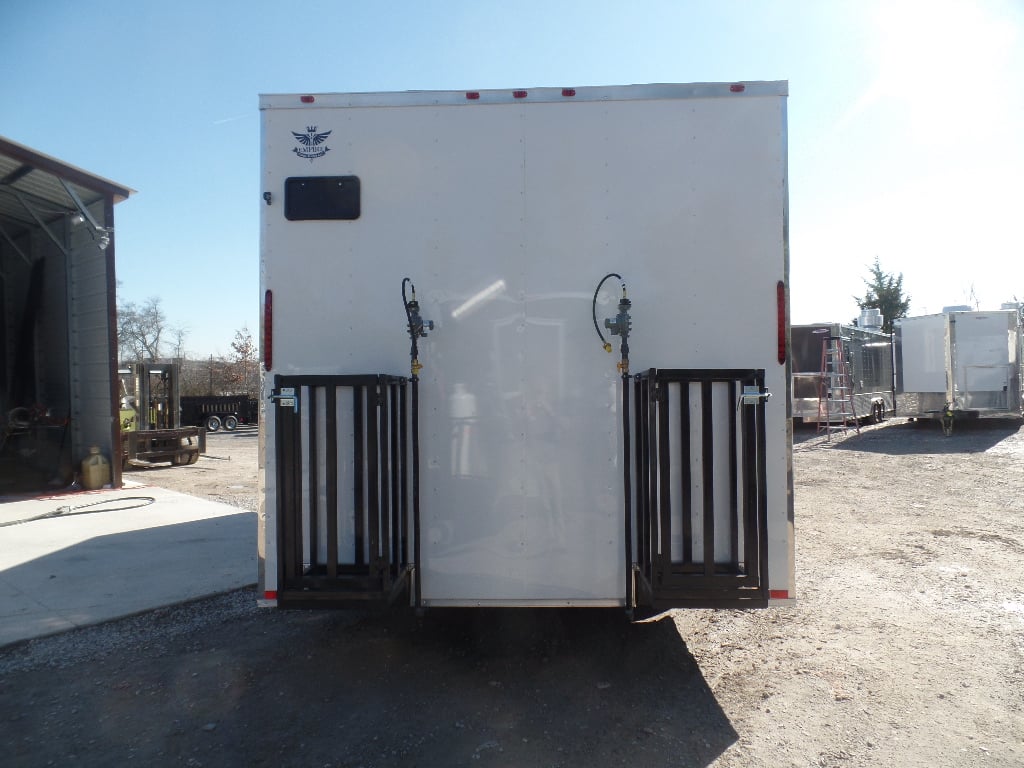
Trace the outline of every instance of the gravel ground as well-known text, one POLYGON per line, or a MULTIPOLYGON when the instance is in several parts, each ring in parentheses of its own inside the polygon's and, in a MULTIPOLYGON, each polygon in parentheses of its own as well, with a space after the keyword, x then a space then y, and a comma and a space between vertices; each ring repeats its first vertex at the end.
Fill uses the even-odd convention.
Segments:
MULTIPOLYGON (((0 748, 5 766, 85 765, 252 766, 633 766, 1024 766, 1024 500, 1024 430, 1018 422, 984 422, 944 437, 936 424, 916 425, 896 421, 830 439, 798 430, 795 447, 798 603, 790 607, 751 611, 684 611, 630 626, 618 611, 439 611, 418 622, 407 615, 368 616, 354 613, 257 610, 251 589, 0 649, 0 748)), ((131 472, 128 478, 253 508, 255 504, 255 432, 211 435, 209 454, 193 466, 131 472)))
POLYGON ((124 472, 123 479, 126 483, 133 482, 162 487, 224 503, 252 511, 257 511, 257 480, 258 430, 256 426, 241 425, 234 431, 221 430, 207 435, 207 449, 195 465, 177 466, 162 464, 147 466, 132 466, 124 472))

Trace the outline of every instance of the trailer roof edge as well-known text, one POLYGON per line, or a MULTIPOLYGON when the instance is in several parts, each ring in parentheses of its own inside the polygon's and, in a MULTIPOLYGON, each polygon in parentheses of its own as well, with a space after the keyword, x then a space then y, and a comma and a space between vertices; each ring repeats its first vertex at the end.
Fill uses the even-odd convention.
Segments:
POLYGON ((607 86, 555 87, 451 90, 416 90, 389 92, 322 93, 288 93, 260 94, 259 109, 304 109, 350 107, 461 106, 485 104, 562 103, 585 101, 610 101, 701 98, 788 97, 788 80, 776 81, 742 81, 715 83, 659 83, 607 86))

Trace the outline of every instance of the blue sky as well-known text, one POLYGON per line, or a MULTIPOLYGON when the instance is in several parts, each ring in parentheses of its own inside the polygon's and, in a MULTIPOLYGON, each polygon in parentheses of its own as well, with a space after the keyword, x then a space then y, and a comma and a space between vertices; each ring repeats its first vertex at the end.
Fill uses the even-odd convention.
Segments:
POLYGON ((138 191, 116 209, 117 270, 123 298, 138 302, 158 295, 172 325, 186 329, 185 348, 195 356, 228 355, 234 332, 246 325, 256 337, 258 326, 258 93, 492 88, 750 80, 789 80, 792 321, 849 320, 875 257, 887 272, 903 273, 913 315, 939 311, 946 304, 972 304, 988 310, 1024 294, 1024 8, 1020 0, 822 0, 648 2, 471 0, 276 3, 180 0, 172 4, 133 0, 0 1, 0 134, 138 191))

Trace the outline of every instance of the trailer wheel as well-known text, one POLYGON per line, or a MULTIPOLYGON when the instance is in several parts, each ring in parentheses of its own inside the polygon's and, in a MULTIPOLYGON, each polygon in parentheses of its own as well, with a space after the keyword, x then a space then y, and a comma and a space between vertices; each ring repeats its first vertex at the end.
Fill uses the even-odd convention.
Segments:
POLYGON ((212 432, 216 432, 221 428, 222 424, 220 417, 215 415, 209 415, 206 420, 206 427, 207 431, 212 432))
POLYGON ((235 430, 238 424, 238 421, 236 417, 231 415, 225 417, 223 421, 223 425, 226 430, 231 431, 235 430))

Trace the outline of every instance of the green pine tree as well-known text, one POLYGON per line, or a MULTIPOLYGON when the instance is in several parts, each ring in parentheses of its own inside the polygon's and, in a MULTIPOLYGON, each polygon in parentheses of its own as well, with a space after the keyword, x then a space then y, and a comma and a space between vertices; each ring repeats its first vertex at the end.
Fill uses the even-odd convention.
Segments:
POLYGON ((868 292, 862 297, 853 297, 861 309, 878 308, 883 316, 882 330, 886 333, 892 333, 895 320, 907 316, 910 305, 910 296, 903 293, 903 273, 895 276, 882 270, 878 257, 876 257, 870 271, 870 278, 864 280, 868 292))

